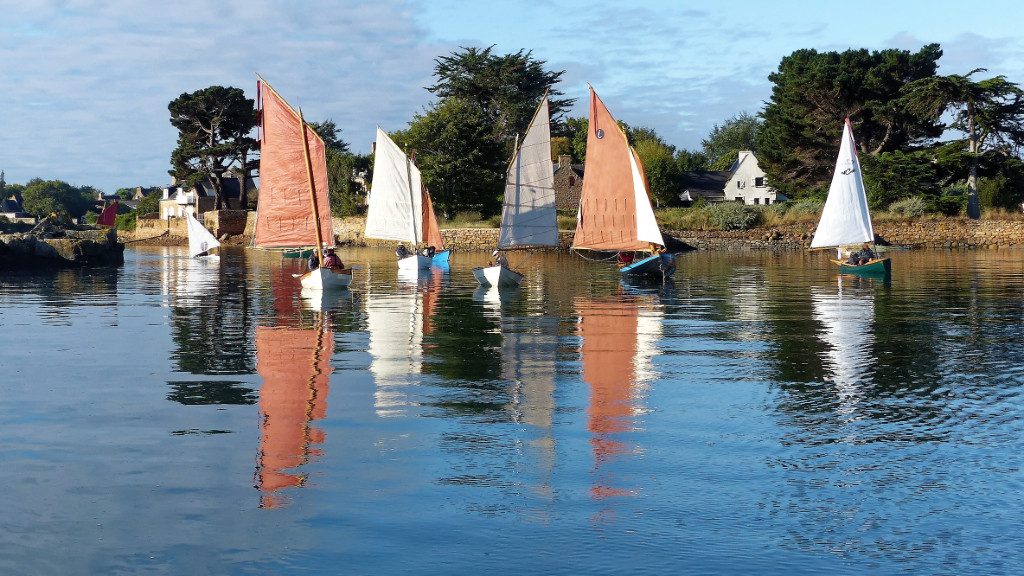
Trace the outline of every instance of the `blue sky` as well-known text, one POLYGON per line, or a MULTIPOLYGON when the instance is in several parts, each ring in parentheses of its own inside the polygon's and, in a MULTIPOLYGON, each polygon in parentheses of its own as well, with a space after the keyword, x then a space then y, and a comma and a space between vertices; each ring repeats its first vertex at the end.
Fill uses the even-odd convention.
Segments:
POLYGON ((979 78, 1001 74, 1024 85, 1024 43, 1018 30, 1024 11, 1019 0, 994 0, 972 4, 949 1, 862 1, 845 8, 834 2, 801 2, 649 0, 641 2, 602 0, 380 0, 361 2, 346 0, 240 0, 153 2, 118 0, 0 0, 0 166, 8 183, 24 183, 34 177, 94 186, 110 193, 121 187, 164 185, 177 134, 169 122, 167 104, 181 94, 214 85, 238 86, 254 97, 256 71, 310 120, 333 119, 355 151, 368 153, 377 123, 388 131, 401 129, 433 99, 423 87, 431 84, 434 60, 466 46, 494 46, 498 54, 529 50, 551 70, 566 70, 559 89, 579 101, 573 115, 585 116, 588 81, 618 120, 655 129, 670 144, 695 151, 714 125, 742 112, 756 113, 771 93, 767 75, 776 69, 781 58, 800 48, 843 51, 850 48, 918 50, 931 41, 941 44, 940 74, 965 73, 975 68, 988 68, 979 78))

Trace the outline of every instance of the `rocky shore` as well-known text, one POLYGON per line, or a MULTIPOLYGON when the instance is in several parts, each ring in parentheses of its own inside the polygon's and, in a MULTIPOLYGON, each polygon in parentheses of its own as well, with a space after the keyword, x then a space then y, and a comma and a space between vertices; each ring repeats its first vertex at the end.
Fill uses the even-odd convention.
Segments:
POLYGON ((59 267, 122 265, 124 245, 119 239, 115 229, 99 229, 87 226, 79 226, 59 216, 52 215, 42 221, 29 232, 8 234, 0 234, 0 267, 59 267))

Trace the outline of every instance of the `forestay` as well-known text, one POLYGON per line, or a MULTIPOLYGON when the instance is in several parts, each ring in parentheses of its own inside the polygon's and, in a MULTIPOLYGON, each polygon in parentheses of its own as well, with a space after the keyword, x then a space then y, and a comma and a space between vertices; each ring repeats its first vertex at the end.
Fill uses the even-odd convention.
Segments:
POLYGON ((824 248, 872 242, 874 237, 867 200, 850 121, 846 119, 838 157, 830 189, 810 248, 824 248))

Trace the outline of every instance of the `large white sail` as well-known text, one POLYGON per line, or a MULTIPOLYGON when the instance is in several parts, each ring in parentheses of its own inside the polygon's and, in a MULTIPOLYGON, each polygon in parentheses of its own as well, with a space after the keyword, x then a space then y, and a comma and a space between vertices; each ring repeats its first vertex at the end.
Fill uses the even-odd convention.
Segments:
POLYGON ((188 232, 189 248, 189 256, 194 257, 220 246, 221 244, 214 235, 193 216, 191 212, 186 212, 186 219, 188 232))
POLYGON ((379 126, 377 130, 374 169, 369 197, 365 236, 369 238, 410 242, 414 246, 423 240, 422 219, 422 182, 419 170, 413 166, 405 154, 388 136, 379 126))
POLYGON ((636 232, 638 240, 656 244, 661 246, 665 244, 654 214, 647 188, 646 178, 643 176, 644 172, 643 166, 634 149, 630 148, 630 161, 636 211, 636 232))
POLYGON ((810 246, 812 249, 842 246, 874 241, 874 237, 861 170, 857 156, 850 121, 846 119, 839 153, 832 181, 816 232, 810 246))
POLYGON ((498 247, 503 248, 518 246, 559 246, 553 179, 553 166, 551 158, 549 103, 546 95, 541 102, 523 141, 511 163, 507 176, 498 247))

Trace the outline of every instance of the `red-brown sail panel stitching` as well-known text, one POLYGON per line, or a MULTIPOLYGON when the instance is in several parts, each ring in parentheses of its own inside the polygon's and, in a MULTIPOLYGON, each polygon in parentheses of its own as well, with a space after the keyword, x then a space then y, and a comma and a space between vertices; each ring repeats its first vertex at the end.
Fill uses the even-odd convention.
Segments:
MULTIPOLYGON (((298 114, 272 89, 264 83, 262 93, 263 102, 258 215, 255 230, 255 246, 266 248, 308 246, 316 243, 316 230, 311 199, 298 114)), ((325 147, 323 142, 308 125, 304 127, 308 141, 322 236, 319 241, 334 245, 329 205, 325 147)))
POLYGON ((592 88, 590 92, 591 104, 584 183, 582 188, 579 217, 573 247, 600 250, 637 250, 649 248, 649 243, 638 241, 635 217, 636 210, 630 159, 631 150, 625 135, 592 88))

